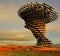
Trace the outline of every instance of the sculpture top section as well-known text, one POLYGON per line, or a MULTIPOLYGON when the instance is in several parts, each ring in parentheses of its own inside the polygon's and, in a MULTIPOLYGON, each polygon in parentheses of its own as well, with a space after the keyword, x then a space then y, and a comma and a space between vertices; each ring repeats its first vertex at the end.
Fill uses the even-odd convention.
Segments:
POLYGON ((46 23, 52 22, 56 20, 58 18, 58 14, 55 10, 54 8, 49 5, 45 3, 33 2, 29 3, 28 5, 28 3, 20 8, 18 11, 18 15, 27 23, 30 23, 36 20, 41 20, 45 22, 46 23))

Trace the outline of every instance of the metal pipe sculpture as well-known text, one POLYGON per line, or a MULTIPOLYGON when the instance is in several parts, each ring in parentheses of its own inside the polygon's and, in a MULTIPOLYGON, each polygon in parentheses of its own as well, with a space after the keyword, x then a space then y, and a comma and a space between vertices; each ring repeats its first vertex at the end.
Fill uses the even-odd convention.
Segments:
POLYGON ((45 3, 42 3, 42 4, 38 2, 32 2, 30 3, 28 5, 28 3, 20 8, 18 11, 18 13, 19 17, 20 17, 24 20, 26 25, 25 24, 25 28, 26 28, 30 29, 33 34, 35 37, 37 41, 37 44, 35 45, 43 47, 46 46, 44 47, 49 46, 52 44, 50 40, 48 40, 45 36, 45 27, 46 29, 45 24, 55 21, 58 17, 58 14, 55 10, 54 8, 49 5, 45 3))

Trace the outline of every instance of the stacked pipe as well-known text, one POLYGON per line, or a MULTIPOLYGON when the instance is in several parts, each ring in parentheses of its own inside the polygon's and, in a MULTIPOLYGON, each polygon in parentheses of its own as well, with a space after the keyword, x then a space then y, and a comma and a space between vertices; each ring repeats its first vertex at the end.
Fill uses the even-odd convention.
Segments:
POLYGON ((33 2, 30 3, 28 5, 28 3, 20 8, 18 11, 18 16, 22 18, 25 22, 26 25, 24 26, 29 29, 30 29, 33 34, 35 37, 37 41, 37 44, 35 45, 44 46, 50 46, 52 44, 50 40, 48 40, 45 36, 45 27, 46 29, 45 24, 55 21, 58 17, 58 14, 55 10, 54 8, 49 5, 45 3, 33 2))
POLYGON ((37 20, 31 23, 26 24, 25 27, 31 30, 31 31, 35 37, 37 41, 37 44, 35 45, 45 47, 43 46, 47 47, 45 46, 50 46, 52 44, 51 41, 48 40, 45 36, 45 27, 46 29, 44 21, 39 20, 41 21, 37 20))

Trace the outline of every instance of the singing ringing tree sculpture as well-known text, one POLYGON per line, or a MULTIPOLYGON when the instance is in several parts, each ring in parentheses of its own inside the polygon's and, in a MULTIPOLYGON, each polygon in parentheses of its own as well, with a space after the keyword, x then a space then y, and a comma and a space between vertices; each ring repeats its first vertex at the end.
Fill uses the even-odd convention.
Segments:
POLYGON ((35 37, 37 41, 37 44, 35 45, 43 47, 46 46, 50 46, 52 44, 50 40, 48 40, 45 36, 45 28, 46 30, 45 24, 47 24, 47 23, 55 21, 58 17, 58 13, 56 12, 54 8, 49 5, 45 3, 33 2, 29 3, 28 5, 28 3, 20 8, 18 11, 18 13, 19 17, 20 17, 24 20, 26 25, 25 24, 25 28, 26 28, 30 29, 33 34, 35 37))

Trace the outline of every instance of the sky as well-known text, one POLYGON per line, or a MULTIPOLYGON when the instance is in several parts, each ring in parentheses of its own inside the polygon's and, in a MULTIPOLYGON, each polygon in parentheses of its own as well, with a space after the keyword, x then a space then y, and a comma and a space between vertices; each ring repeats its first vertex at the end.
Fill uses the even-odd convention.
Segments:
MULTIPOLYGON (((43 3, 44 2, 54 7, 59 14, 60 14, 60 7, 59 8, 60 2, 60 0, 0 0, 0 42, 3 43, 4 43, 4 41, 7 43, 11 42, 10 43, 12 42, 10 41, 16 41, 16 43, 19 43, 17 41, 19 41, 20 44, 20 41, 24 41, 22 42, 27 41, 31 41, 28 43, 32 44, 31 43, 33 44, 36 43, 36 40, 30 30, 29 30, 25 28, 24 29, 25 22, 18 16, 18 12, 17 14, 19 8, 25 4, 31 2, 37 2, 35 1, 43 3), (6 42, 7 41, 9 42, 6 42)), ((60 44, 60 15, 59 16, 59 17, 56 21, 46 24, 46 37, 47 37, 55 44, 60 44)), ((27 44, 26 42, 25 44, 27 44)))

